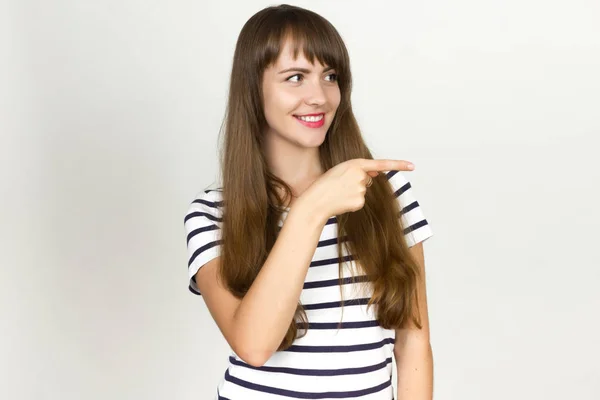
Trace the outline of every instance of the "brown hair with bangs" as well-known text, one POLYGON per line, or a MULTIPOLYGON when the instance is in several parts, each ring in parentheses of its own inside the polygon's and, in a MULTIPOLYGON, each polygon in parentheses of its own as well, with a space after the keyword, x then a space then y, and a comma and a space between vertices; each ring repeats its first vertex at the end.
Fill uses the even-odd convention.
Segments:
MULTIPOLYGON (((301 52, 312 64, 315 60, 336 70, 341 96, 340 103, 325 139, 319 149, 320 161, 325 171, 346 160, 358 158, 373 158, 363 139, 351 106, 351 77, 349 56, 342 38, 330 22, 316 13, 299 7, 284 4, 263 9, 251 17, 242 28, 235 49, 230 82, 228 102, 223 129, 224 134, 221 152, 221 168, 223 188, 223 213, 220 279, 236 297, 243 298, 258 274, 277 238, 278 222, 282 215, 284 199, 291 198, 291 187, 269 171, 263 147, 263 135, 267 126, 263 108, 262 83, 264 70, 276 61, 287 39, 294 44, 294 58, 301 52), (288 195, 280 196, 281 190, 288 195)), ((388 329, 406 327, 410 320, 421 329, 416 288, 419 269, 408 249, 400 216, 400 206, 386 177, 380 173, 366 193, 364 207, 358 211, 337 216, 338 226, 338 252, 342 254, 342 246, 353 255, 357 266, 368 279, 373 288, 368 307, 376 304, 376 316, 381 327, 388 329)), ((287 349, 296 338, 305 335, 298 328, 307 325, 307 317, 301 303, 278 350, 287 349)), ((340 257, 339 268, 341 282, 343 263, 340 257)))

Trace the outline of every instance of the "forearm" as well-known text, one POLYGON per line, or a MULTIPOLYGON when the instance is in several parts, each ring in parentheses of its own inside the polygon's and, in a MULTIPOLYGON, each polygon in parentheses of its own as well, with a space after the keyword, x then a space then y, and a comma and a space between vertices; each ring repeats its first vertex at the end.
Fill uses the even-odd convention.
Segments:
POLYGON ((238 334, 237 342, 254 360, 265 361, 276 351, 287 331, 295 313, 306 275, 320 237, 325 221, 321 218, 307 205, 299 202, 289 213, 275 243, 258 275, 240 304, 234 316, 235 330, 238 334))
POLYGON ((431 400, 433 397, 433 356, 431 346, 429 342, 419 339, 405 341, 402 346, 395 349, 394 353, 396 358, 398 385, 397 400, 431 400))

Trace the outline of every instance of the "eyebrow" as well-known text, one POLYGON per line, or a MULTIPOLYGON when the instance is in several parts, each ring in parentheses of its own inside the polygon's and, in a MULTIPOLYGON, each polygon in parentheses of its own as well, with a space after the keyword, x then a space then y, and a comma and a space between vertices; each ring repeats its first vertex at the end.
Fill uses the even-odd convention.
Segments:
MULTIPOLYGON (((281 74, 295 71, 296 72, 300 72, 308 74, 312 71, 310 69, 295 67, 292 68, 289 68, 278 72, 278 74, 281 74)), ((332 67, 325 67, 322 72, 326 72, 335 69, 332 67)))

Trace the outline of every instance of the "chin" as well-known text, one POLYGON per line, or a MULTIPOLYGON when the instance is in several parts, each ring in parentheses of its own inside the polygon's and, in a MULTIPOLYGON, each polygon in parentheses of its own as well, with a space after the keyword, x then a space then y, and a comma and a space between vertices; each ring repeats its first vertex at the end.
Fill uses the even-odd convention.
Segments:
POLYGON ((293 140, 297 143, 304 147, 310 148, 319 147, 325 140, 328 128, 323 127, 318 130, 313 130, 312 134, 305 132, 307 131, 296 132, 293 136, 293 140))

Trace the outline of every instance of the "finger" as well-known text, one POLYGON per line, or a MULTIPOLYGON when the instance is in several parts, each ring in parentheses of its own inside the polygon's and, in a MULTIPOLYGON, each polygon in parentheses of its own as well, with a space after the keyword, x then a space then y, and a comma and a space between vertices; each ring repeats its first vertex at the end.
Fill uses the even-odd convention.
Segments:
POLYGON ((404 171, 410 171, 414 170, 414 166, 411 162, 403 160, 376 159, 374 160, 364 159, 360 163, 362 169, 366 172, 399 170, 404 171))

